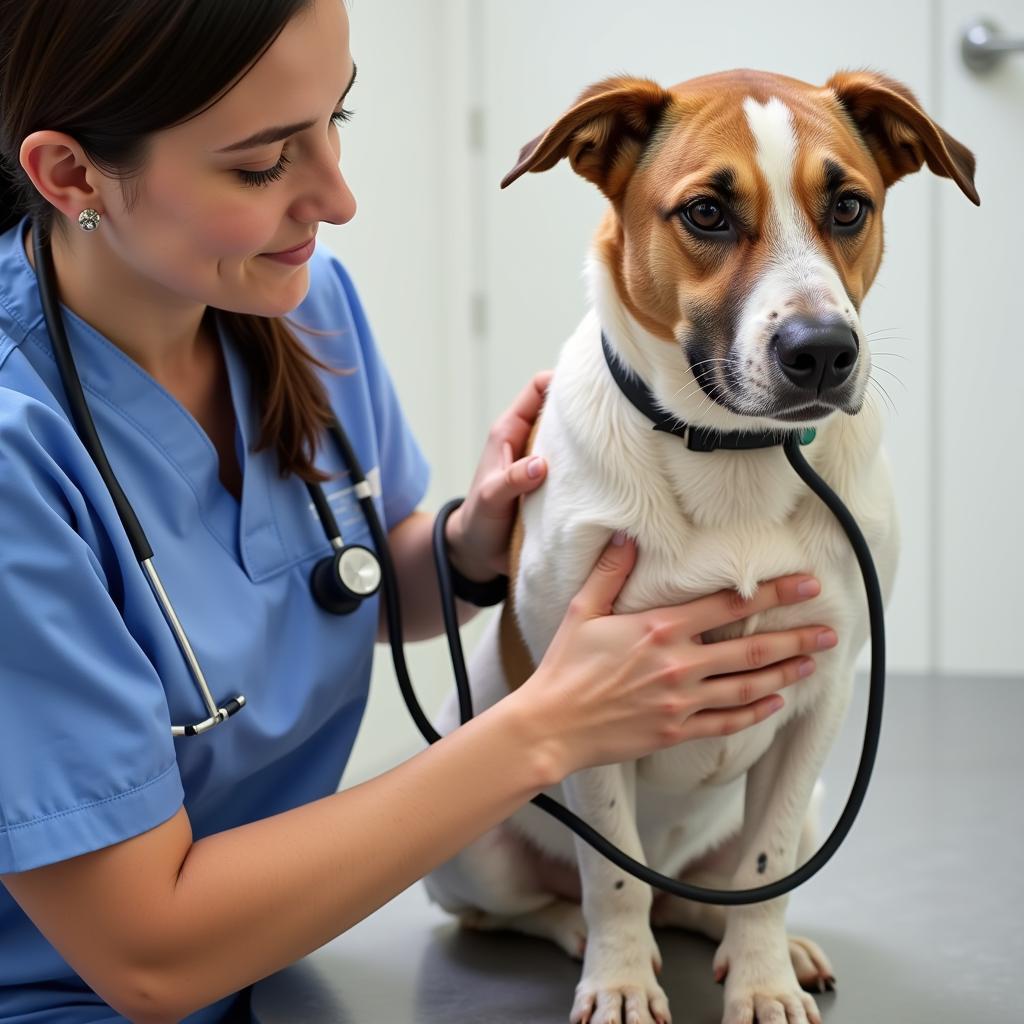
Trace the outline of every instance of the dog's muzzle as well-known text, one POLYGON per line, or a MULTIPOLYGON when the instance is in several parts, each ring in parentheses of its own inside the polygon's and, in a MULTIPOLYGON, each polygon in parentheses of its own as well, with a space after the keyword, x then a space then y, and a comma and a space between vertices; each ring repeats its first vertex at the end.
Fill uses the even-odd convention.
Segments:
POLYGON ((790 403, 790 411, 801 409, 809 404, 820 404, 838 408, 849 402, 851 384, 859 353, 859 340, 855 331, 844 320, 822 320, 797 316, 783 322, 771 339, 770 350, 785 379, 780 388, 780 398, 790 403))

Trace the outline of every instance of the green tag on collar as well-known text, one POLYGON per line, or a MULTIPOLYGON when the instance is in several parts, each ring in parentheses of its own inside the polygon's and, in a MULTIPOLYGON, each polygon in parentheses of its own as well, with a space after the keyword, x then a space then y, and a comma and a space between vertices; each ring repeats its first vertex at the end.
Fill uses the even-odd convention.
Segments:
POLYGON ((811 427, 803 430, 801 432, 799 440, 800 445, 803 446, 810 444, 816 437, 816 428, 811 427))

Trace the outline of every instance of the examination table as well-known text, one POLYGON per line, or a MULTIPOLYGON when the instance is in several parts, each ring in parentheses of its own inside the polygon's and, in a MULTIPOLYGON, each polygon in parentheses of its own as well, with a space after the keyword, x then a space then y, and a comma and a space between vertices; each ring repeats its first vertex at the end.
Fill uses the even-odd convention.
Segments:
MULTIPOLYGON (((789 932, 807 935, 822 944, 837 972, 837 990, 817 997, 825 1024, 1006 1024, 1024 1021, 1024 793, 1024 678, 931 678, 893 675, 889 677, 879 756, 865 805, 847 841, 823 871, 792 895, 788 916, 789 932)), ((255 985, 252 996, 253 1020, 265 1024, 566 1024, 581 966, 549 942, 514 934, 465 932, 428 900, 419 882, 368 919, 298 963, 255 985)), ((660 980, 669 997, 675 1024, 720 1024, 723 989, 712 980, 713 942, 700 937, 664 929, 657 934, 665 964, 660 980)), ((868 680, 861 674, 847 721, 824 770, 827 792, 823 827, 831 828, 847 796, 859 754, 868 680)))

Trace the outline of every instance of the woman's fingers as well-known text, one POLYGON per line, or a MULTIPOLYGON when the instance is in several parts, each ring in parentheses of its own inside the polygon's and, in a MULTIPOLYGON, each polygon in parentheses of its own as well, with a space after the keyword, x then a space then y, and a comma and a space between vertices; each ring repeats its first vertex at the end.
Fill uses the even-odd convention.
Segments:
MULTIPOLYGON (((547 461, 539 456, 530 456, 509 463, 500 471, 492 474, 482 481, 479 490, 479 497, 484 513, 493 518, 507 518, 513 510, 509 508, 516 499, 538 488, 544 481, 547 471, 547 461)), ((503 451, 510 451, 507 445, 503 451)))
POLYGON ((767 581, 759 585, 758 589, 750 599, 744 599, 734 590, 725 590, 696 599, 680 607, 688 612, 687 627, 695 636, 708 630, 741 620, 774 607, 796 603, 810 599, 820 593, 820 583, 813 577, 802 573, 767 581))
POLYGON ((570 604, 570 612, 579 617, 588 619, 611 614, 613 605, 635 563, 636 557, 636 544, 621 531, 617 531, 606 545, 586 580, 570 604))
POLYGON ((510 442, 517 456, 522 453, 529 435, 543 405, 546 391, 554 371, 547 370, 536 374, 517 396, 512 405, 495 423, 493 430, 503 445, 505 441, 510 442))
POLYGON ((762 721, 784 706, 783 698, 775 693, 744 707, 721 710, 705 710, 697 712, 688 718, 682 728, 682 740, 725 736, 731 735, 762 721))
POLYGON ((798 656, 759 671, 733 676, 718 677, 706 680, 697 693, 697 697, 704 708, 742 708, 764 698, 813 674, 817 666, 812 657, 798 656))
POLYGON ((834 630, 823 626, 810 626, 778 632, 763 633, 702 645, 697 667, 705 677, 756 670, 795 656, 823 651, 835 646, 838 641, 834 630))

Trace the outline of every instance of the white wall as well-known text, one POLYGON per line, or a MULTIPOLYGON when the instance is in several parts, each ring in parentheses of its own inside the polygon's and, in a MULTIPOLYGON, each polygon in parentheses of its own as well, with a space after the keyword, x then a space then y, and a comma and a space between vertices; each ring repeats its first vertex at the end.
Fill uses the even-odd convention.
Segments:
MULTIPOLYGON (((342 131, 342 165, 359 204, 356 218, 344 227, 323 226, 321 235, 352 273, 411 425, 432 467, 432 481, 423 507, 431 511, 466 489, 484 436, 467 400, 474 374, 463 353, 470 328, 470 303, 459 266, 470 250, 468 212, 459 183, 469 177, 465 162, 464 64, 467 15, 464 5, 418 0, 349 0, 352 53, 358 68, 357 82, 346 105, 356 116, 342 131)), ((424 745, 399 695, 388 648, 379 645, 367 714, 344 781, 347 786, 375 774, 424 745)), ((425 708, 434 709, 449 686, 447 645, 439 639, 406 647, 410 673, 425 708)), ((482 623, 473 623, 465 633, 470 639, 482 623)))
POLYGON ((980 209, 959 200, 954 189, 937 192, 933 209, 937 233, 933 343, 940 354, 933 383, 937 402, 944 412, 930 441, 936 468, 933 514, 936 538, 936 662, 946 671, 968 675, 1011 673, 1024 676, 1024 655, 1020 631, 1023 602, 1018 592, 1024 573, 1024 541, 1021 536, 1021 509, 1024 504, 1024 459, 1020 453, 1024 421, 1019 391, 1024 369, 1024 347, 1020 339, 1020 289, 1023 282, 1019 214, 1014 212, 1020 192, 1020 167, 1024 159, 1024 54, 1009 56, 999 68, 981 76, 966 69, 959 55, 959 36, 966 23, 982 13, 1014 38, 1024 38, 1024 7, 1019 0, 987 0, 982 8, 970 0, 943 0, 936 28, 938 98, 944 117, 963 125, 978 158, 977 184, 982 203, 980 209))

